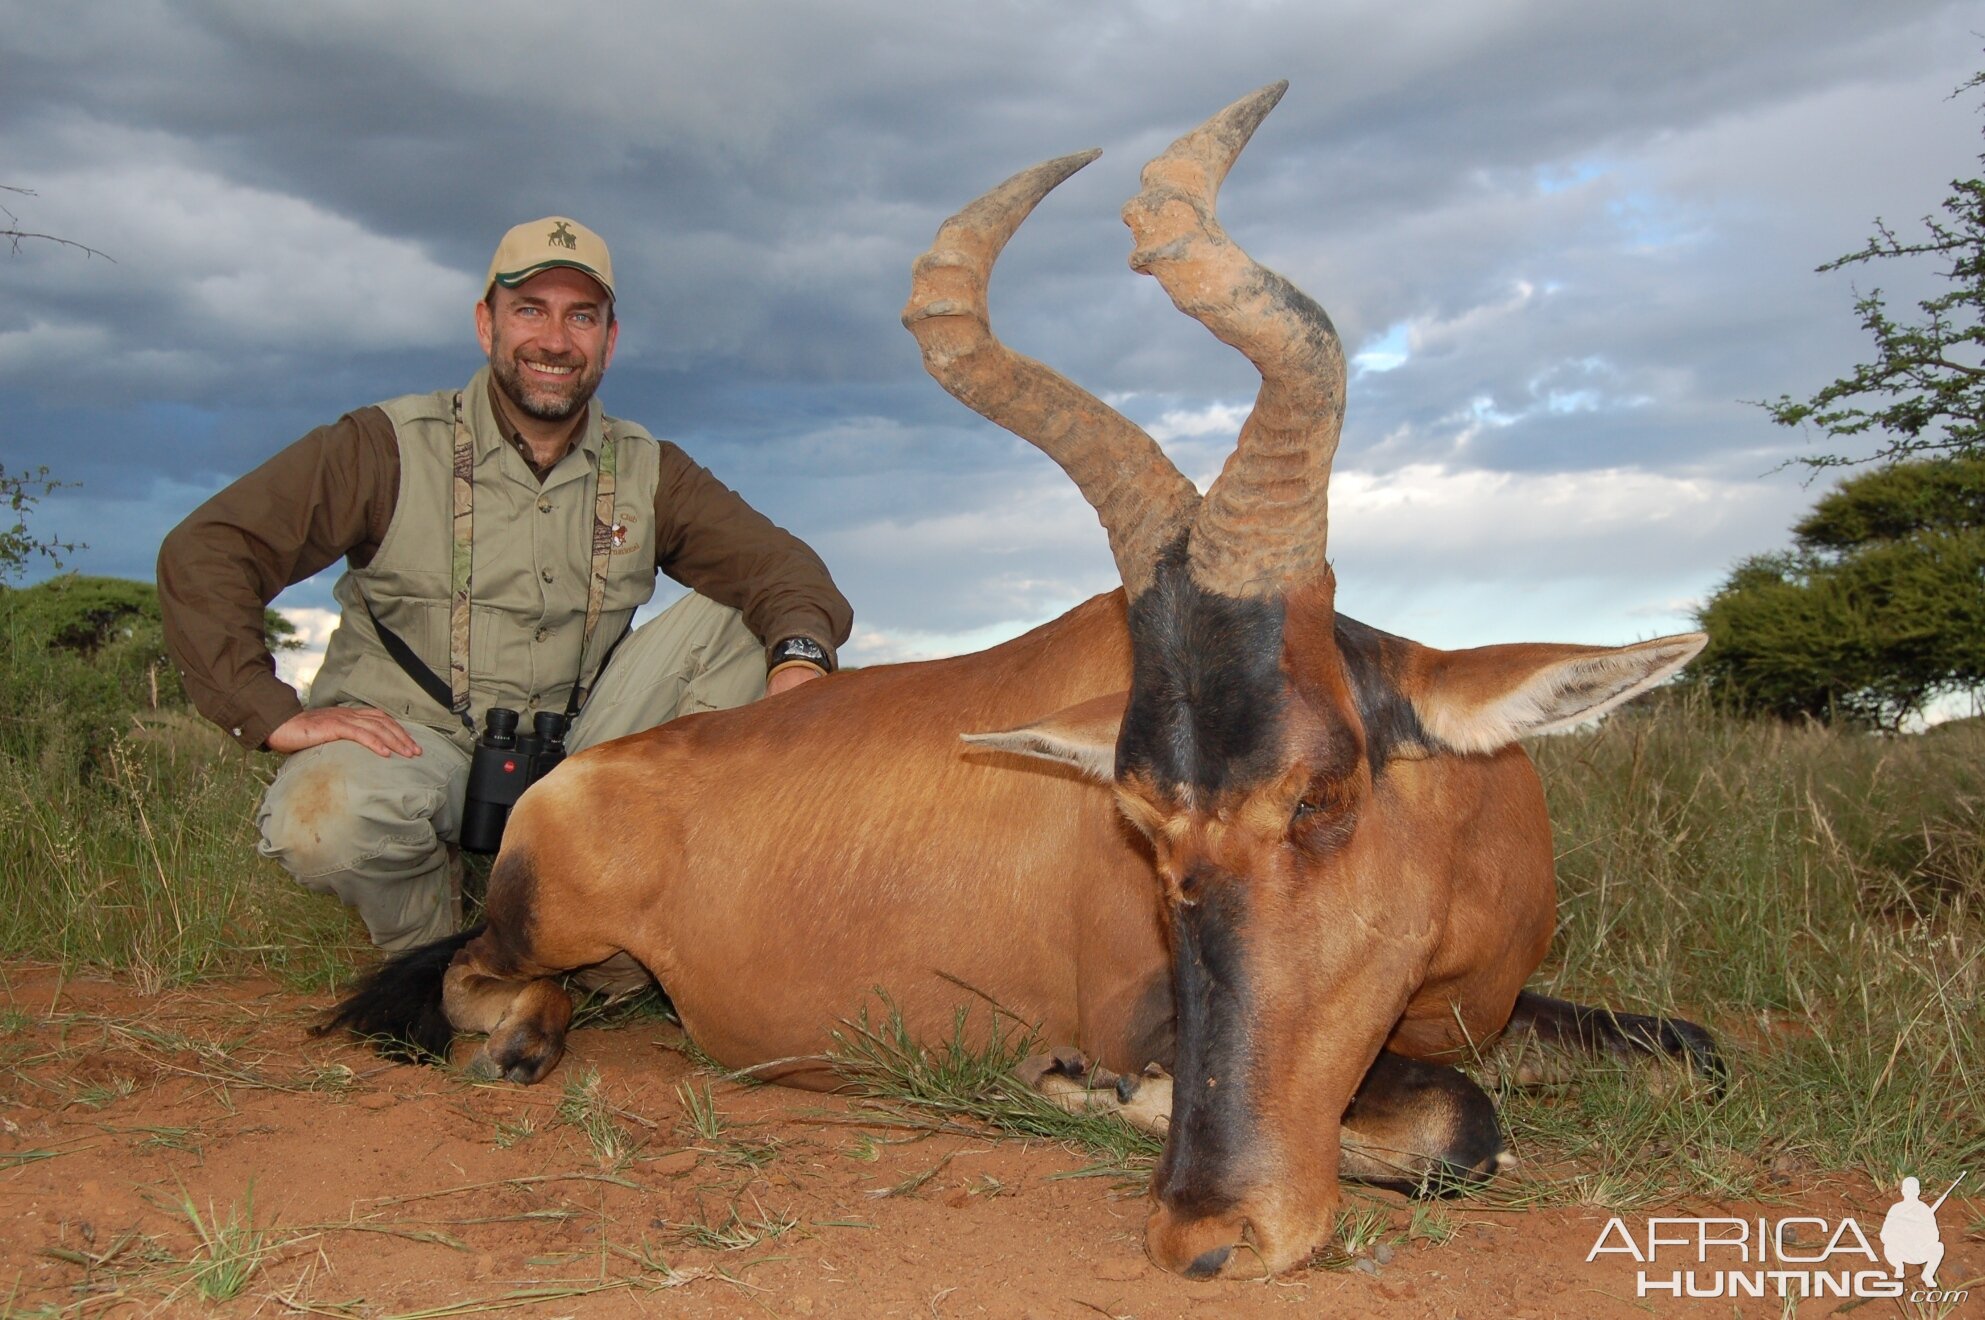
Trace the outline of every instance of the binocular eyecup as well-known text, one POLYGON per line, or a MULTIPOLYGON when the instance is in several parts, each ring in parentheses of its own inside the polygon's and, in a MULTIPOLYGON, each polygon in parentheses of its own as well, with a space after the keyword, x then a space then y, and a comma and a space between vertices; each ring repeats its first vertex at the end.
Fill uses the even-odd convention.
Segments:
POLYGON ((492 707, 485 712, 485 723, 474 748, 466 791, 459 841, 464 850, 479 853, 497 852, 510 812, 525 790, 557 766, 566 756, 564 740, 570 722, 566 715, 552 710, 535 713, 531 732, 519 734, 520 713, 512 708, 492 707))

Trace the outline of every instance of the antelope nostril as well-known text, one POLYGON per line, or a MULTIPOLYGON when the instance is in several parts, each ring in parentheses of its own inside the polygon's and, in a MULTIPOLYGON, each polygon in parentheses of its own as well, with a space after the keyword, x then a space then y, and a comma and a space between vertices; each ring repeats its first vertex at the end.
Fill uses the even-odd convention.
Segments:
POLYGON ((1212 1277, 1226 1263, 1232 1252, 1232 1246, 1228 1245, 1215 1248, 1205 1252, 1191 1262, 1183 1272, 1186 1277, 1197 1280, 1212 1277))

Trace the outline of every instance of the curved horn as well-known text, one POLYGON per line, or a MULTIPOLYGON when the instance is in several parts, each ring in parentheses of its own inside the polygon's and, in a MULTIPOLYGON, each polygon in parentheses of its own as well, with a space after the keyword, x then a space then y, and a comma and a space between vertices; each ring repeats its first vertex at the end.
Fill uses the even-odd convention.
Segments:
POLYGON ((1230 458, 1200 507, 1193 529, 1189 563, 1195 580, 1210 590, 1243 597, 1270 594, 1325 571, 1328 475, 1341 430, 1346 370, 1340 342, 1323 308, 1280 275, 1259 265, 1226 236, 1215 215, 1216 193, 1234 160, 1288 85, 1279 81, 1236 102, 1178 141, 1143 169, 1141 193, 1124 206, 1124 218, 1137 240, 1130 265, 1156 277, 1179 308, 1250 359, 1264 381, 1230 458))
POLYGON ((1042 163, 1015 175, 943 223, 929 249, 914 262, 912 289, 902 319, 919 343, 927 370, 947 391, 980 414, 1040 448, 1062 467, 1100 516, 1126 589, 1134 597, 1150 584, 1159 552, 1185 529, 1198 505, 1198 494, 1144 430, 1046 365, 1007 348, 991 333, 986 292, 992 266, 1011 235, 1045 194, 1101 153, 1093 150, 1042 163))

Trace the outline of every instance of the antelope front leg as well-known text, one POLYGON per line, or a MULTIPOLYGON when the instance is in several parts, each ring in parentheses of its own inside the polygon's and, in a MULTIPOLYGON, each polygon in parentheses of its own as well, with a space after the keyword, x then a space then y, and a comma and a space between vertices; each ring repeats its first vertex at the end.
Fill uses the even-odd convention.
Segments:
MULTIPOLYGON (((1491 1098, 1459 1071, 1382 1051, 1359 1086, 1339 1131, 1338 1177, 1421 1197, 1446 1195, 1478 1185, 1516 1163, 1506 1146, 1491 1098)), ((1093 1062, 1074 1047, 1063 1047, 1027 1059, 1014 1070, 1017 1079, 1071 1114, 1108 1114, 1163 1140, 1169 1132, 1173 1098, 1173 1076, 1154 1062, 1137 1074, 1117 1073, 1093 1062)))
POLYGON ((1172 1077, 1166 1070, 1154 1063, 1146 1065, 1141 1074, 1120 1074, 1090 1062, 1083 1053, 1071 1047, 1063 1047, 1028 1058, 1014 1070, 1018 1080, 1072 1114, 1112 1114, 1134 1127, 1162 1139, 1168 1134, 1172 1107, 1172 1077))

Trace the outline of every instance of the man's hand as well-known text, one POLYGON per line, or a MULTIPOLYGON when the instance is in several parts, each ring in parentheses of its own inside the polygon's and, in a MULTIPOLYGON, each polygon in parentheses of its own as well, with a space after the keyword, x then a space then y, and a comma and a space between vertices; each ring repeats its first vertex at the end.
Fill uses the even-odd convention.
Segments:
POLYGON ((269 734, 265 743, 271 750, 288 755, 318 745, 343 740, 358 742, 382 757, 422 755, 420 746, 399 722, 385 712, 370 708, 326 707, 304 710, 288 719, 269 734))
POLYGON ((820 671, 806 664, 795 663, 782 668, 768 679, 766 697, 775 696, 809 681, 823 676, 820 671))

